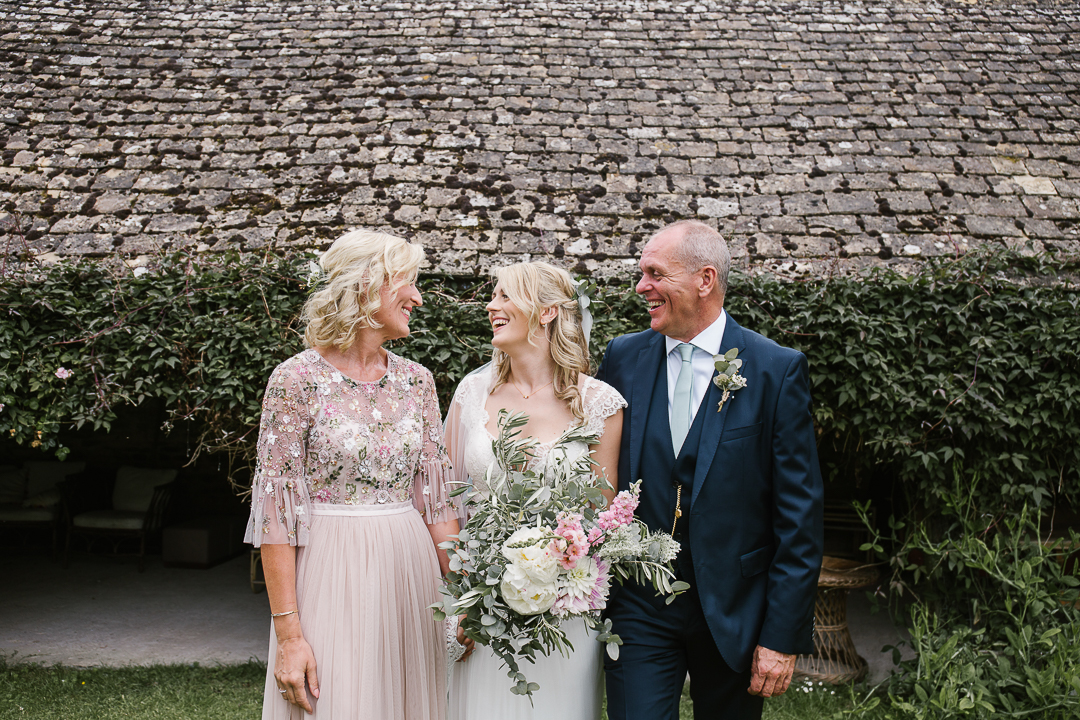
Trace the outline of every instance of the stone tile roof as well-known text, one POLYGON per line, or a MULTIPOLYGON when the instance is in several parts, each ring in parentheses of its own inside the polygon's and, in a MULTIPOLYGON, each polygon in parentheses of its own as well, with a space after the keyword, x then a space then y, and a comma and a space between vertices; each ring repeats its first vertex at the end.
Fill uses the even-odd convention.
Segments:
POLYGON ((1075 3, 801 2, 399 2, 108 2, 0 0, 0 243, 42 255, 138 258, 171 248, 262 250, 324 245, 347 229, 361 225, 412 235, 428 248, 429 269, 468 273, 530 254, 546 255, 600 276, 628 272, 648 233, 673 218, 696 217, 717 225, 730 240, 737 263, 794 274, 902 263, 988 244, 1080 252, 1080 9, 1075 3))

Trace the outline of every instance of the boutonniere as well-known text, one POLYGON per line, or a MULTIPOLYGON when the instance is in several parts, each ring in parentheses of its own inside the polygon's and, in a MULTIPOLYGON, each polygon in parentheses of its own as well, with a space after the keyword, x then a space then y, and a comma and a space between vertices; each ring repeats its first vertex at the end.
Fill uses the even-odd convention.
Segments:
POLYGON ((713 355, 714 365, 718 373, 713 379, 714 384, 724 392, 718 405, 718 413, 722 410, 725 403, 733 392, 746 387, 747 381, 740 373, 743 361, 737 358, 738 354, 738 348, 733 348, 722 355, 713 355))

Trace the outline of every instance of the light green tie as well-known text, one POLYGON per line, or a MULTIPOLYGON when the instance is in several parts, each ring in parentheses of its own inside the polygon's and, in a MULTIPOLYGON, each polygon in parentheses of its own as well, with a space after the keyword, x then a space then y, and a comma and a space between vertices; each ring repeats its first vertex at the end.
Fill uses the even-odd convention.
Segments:
POLYGON ((678 456, 691 424, 693 411, 692 400, 693 370, 692 363, 693 345, 686 343, 681 343, 677 346, 682 358, 682 363, 675 387, 670 424, 674 453, 678 456))

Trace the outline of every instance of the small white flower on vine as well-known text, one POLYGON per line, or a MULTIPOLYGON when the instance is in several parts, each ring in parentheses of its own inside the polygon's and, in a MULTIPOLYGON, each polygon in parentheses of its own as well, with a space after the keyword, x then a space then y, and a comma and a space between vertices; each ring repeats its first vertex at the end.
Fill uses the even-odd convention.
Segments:
POLYGON ((54 373, 56 377, 60 379, 65 380, 72 376, 73 372, 61 366, 54 373))
POLYGON ((723 392, 717 411, 720 412, 732 393, 747 386, 746 378, 740 374, 743 361, 737 358, 738 354, 738 348, 733 348, 722 355, 714 355, 714 365, 718 373, 713 379, 714 384, 723 392))

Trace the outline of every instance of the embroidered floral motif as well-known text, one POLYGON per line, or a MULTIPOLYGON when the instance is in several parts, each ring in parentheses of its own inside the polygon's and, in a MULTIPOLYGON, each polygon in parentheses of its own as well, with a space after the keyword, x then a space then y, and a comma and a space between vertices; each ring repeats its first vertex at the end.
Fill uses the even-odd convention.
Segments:
POLYGON ((424 367, 390 353, 386 375, 378 381, 361 384, 341 374, 314 350, 306 350, 282 364, 273 372, 265 395, 258 447, 255 486, 264 490, 253 495, 252 531, 261 531, 261 541, 305 545, 310 514, 305 508, 308 503, 363 505, 413 501, 429 523, 453 518, 454 506, 448 495, 449 462, 442 440, 440 417, 432 376, 424 367))

